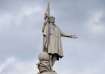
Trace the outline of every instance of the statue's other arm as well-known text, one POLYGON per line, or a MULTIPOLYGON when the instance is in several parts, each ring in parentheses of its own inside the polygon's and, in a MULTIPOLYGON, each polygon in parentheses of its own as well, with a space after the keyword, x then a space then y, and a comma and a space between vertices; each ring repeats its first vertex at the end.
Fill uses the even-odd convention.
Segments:
POLYGON ((46 36, 45 28, 46 24, 44 23, 42 28, 42 32, 44 37, 46 36))
POLYGON ((45 13, 44 18, 44 23, 42 28, 42 32, 44 32, 45 27, 49 20, 47 19, 49 18, 47 13, 45 13))
POLYGON ((45 21, 42 28, 42 32, 44 32, 45 26, 45 21))

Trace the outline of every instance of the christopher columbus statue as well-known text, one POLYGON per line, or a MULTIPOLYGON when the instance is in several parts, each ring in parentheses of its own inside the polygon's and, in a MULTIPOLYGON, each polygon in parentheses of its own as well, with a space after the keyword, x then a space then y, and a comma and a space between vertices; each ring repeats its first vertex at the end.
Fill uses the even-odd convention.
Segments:
POLYGON ((50 16, 50 2, 48 2, 48 5, 47 10, 44 16, 44 23, 42 28, 43 38, 43 51, 39 56, 39 60, 40 60, 38 64, 39 74, 55 74, 57 73, 53 70, 52 66, 53 68, 54 63, 64 56, 63 54, 63 50, 61 41, 61 37, 76 38, 78 37, 75 35, 69 34, 71 35, 66 34, 60 30, 60 29, 55 23, 55 18, 54 16, 50 16))

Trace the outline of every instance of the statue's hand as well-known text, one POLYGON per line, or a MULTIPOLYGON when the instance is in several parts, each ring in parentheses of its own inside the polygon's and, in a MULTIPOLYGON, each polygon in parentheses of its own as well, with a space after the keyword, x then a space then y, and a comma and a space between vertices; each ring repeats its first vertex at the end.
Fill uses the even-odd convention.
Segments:
POLYGON ((76 35, 70 35, 70 38, 74 38, 77 39, 79 37, 76 35))
POLYGON ((43 34, 44 38, 46 35, 44 32, 43 34))

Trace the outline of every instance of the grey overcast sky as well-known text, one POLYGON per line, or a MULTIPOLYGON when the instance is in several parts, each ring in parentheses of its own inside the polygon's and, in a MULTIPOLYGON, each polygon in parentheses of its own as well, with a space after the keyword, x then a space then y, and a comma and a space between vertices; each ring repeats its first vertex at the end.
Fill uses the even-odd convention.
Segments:
MULTIPOLYGON (((63 31, 69 33, 79 34, 80 36, 79 38, 75 40, 75 39, 62 38, 64 53, 65 57, 63 59, 56 63, 55 68, 58 73, 59 74, 105 74, 105 0, 52 0, 51 5, 51 14, 55 16, 56 18, 56 23, 62 30, 63 31)), ((43 15, 46 8, 47 0, 0 0, 0 74, 37 74, 37 70, 36 65, 38 61, 37 55, 41 52, 42 44, 42 35, 41 30, 43 22, 43 15)))

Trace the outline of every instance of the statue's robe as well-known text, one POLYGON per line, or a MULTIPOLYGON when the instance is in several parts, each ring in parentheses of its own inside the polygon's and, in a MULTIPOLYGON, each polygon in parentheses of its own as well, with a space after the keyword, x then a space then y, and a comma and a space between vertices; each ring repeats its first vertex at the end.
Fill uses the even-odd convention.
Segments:
POLYGON ((55 54, 56 55, 58 59, 63 57, 64 55, 63 54, 63 50, 61 40, 62 35, 64 37, 69 36, 71 35, 68 35, 62 32, 61 31, 57 26, 52 23, 49 24, 45 22, 43 28, 42 29, 44 37, 43 39, 44 51, 48 52, 50 54, 55 54))

